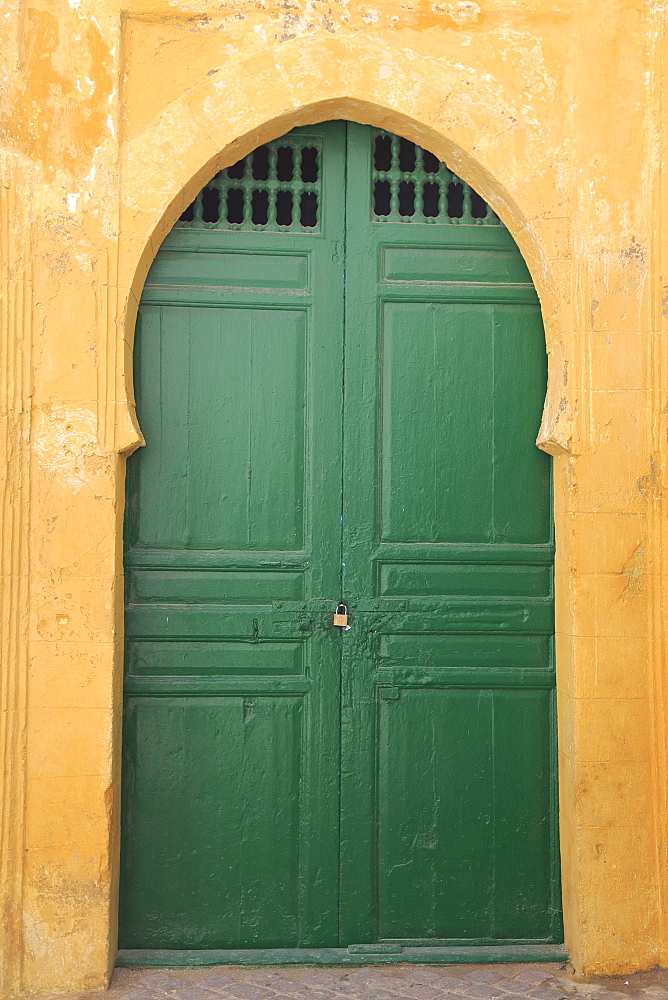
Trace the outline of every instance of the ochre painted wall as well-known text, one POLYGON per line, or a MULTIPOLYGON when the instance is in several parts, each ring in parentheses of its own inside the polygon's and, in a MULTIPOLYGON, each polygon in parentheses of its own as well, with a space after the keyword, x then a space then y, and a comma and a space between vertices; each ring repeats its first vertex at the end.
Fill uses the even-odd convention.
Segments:
POLYGON ((339 0, 131 0, 122 8, 113 0, 6 0, 2 6, 0 192, 1 427, 7 458, 2 495, 2 671, 0 727, 0 978, 3 990, 83 988, 104 985, 114 959, 118 850, 124 456, 141 443, 132 405, 131 356, 136 305, 149 263, 177 216, 211 175, 260 143, 299 124, 340 117, 387 127, 432 149, 489 201, 513 233, 530 267, 543 306, 551 376, 539 444, 555 456, 561 835, 567 948, 578 971, 604 973, 668 964, 666 923, 665 556, 665 520, 668 278, 665 93, 665 3, 658 0, 381 0, 371 5, 339 0))

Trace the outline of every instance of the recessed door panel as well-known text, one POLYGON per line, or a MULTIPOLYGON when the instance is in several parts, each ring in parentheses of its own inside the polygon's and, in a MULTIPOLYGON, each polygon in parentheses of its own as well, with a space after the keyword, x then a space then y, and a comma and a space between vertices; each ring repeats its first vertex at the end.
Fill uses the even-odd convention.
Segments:
POLYGON ((546 692, 493 690, 481 688, 400 688, 389 698, 381 687, 379 707, 378 777, 378 932, 380 938, 437 940, 542 938, 550 935, 549 770, 551 718, 551 698, 546 692), (518 774, 521 778, 521 791, 518 795, 518 774))
POLYGON ((544 384, 545 357, 538 306, 430 301, 422 288, 413 302, 384 302, 382 318, 381 347, 382 366, 381 425, 382 488, 382 540, 410 542, 550 542, 549 471, 545 458, 535 448, 535 417, 543 403, 537 385, 544 384), (526 509, 523 518, 516 517, 519 503, 526 509))
POLYGON ((138 386, 138 406, 147 413, 143 431, 152 444, 139 470, 136 543, 147 547, 199 549, 302 549, 304 541, 308 315, 305 310, 153 305, 141 309, 138 334, 142 378, 138 386), (151 502, 141 502, 144 490, 151 502))
POLYGON ((494 443, 493 373, 493 307, 489 305, 394 301, 384 303, 382 341, 381 460, 382 464, 382 540, 409 542, 490 541, 495 533, 493 463, 490 459, 494 443))
POLYGON ((212 698, 132 698, 126 709, 126 760, 140 762, 133 770, 127 791, 145 807, 134 811, 125 874, 132 891, 124 897, 133 902, 122 915, 125 940, 141 939, 144 948, 160 948, 173 941, 183 948, 250 948, 298 945, 300 911, 298 869, 302 798, 300 776, 303 763, 303 699, 296 697, 235 696, 212 698))

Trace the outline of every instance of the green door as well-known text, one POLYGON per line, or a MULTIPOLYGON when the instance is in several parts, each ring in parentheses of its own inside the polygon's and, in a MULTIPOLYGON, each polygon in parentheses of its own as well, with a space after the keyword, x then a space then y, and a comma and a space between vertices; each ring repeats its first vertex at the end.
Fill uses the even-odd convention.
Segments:
POLYGON ((237 950, 252 960, 260 949, 292 949, 292 957, 326 955, 332 960, 424 958, 423 947, 548 945, 561 940, 557 842, 550 466, 534 443, 545 387, 545 348, 538 300, 514 240, 482 200, 430 154, 385 132, 339 122, 294 131, 217 175, 177 224, 156 257, 141 298, 135 355, 138 408, 148 447, 129 461, 126 527, 126 649, 120 946, 124 949, 237 950), (331 626, 338 600, 348 603, 349 629, 331 626))

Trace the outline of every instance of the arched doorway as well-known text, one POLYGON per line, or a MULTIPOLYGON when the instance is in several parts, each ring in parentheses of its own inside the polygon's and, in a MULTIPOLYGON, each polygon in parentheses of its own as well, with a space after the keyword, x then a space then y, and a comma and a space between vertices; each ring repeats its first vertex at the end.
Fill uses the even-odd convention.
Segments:
POLYGON ((293 131, 216 176, 166 239, 146 282, 137 330, 136 377, 139 412, 148 447, 129 463, 126 529, 127 636, 123 870, 120 945, 127 949, 229 950, 336 949, 398 957, 467 945, 547 948, 561 939, 556 811, 552 566, 553 554, 549 459, 534 446, 545 389, 545 349, 538 301, 520 252, 487 204, 426 151, 378 129, 338 122, 293 131), (349 604, 349 630, 331 625, 337 601, 349 604))

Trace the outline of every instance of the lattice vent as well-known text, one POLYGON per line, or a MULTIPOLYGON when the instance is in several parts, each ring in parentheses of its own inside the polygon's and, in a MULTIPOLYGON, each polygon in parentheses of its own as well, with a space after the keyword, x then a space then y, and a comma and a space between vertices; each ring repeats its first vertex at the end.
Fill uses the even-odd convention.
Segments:
POLYGON ((218 173, 206 186, 179 219, 177 227, 193 229, 217 229, 251 231, 282 231, 313 232, 319 229, 321 189, 321 147, 311 139, 308 144, 286 137, 260 147, 232 166, 218 173))
POLYGON ((376 132, 374 137, 372 179, 373 221, 380 222, 476 225, 502 225, 501 221, 485 201, 432 154, 406 139, 384 132, 376 132))

